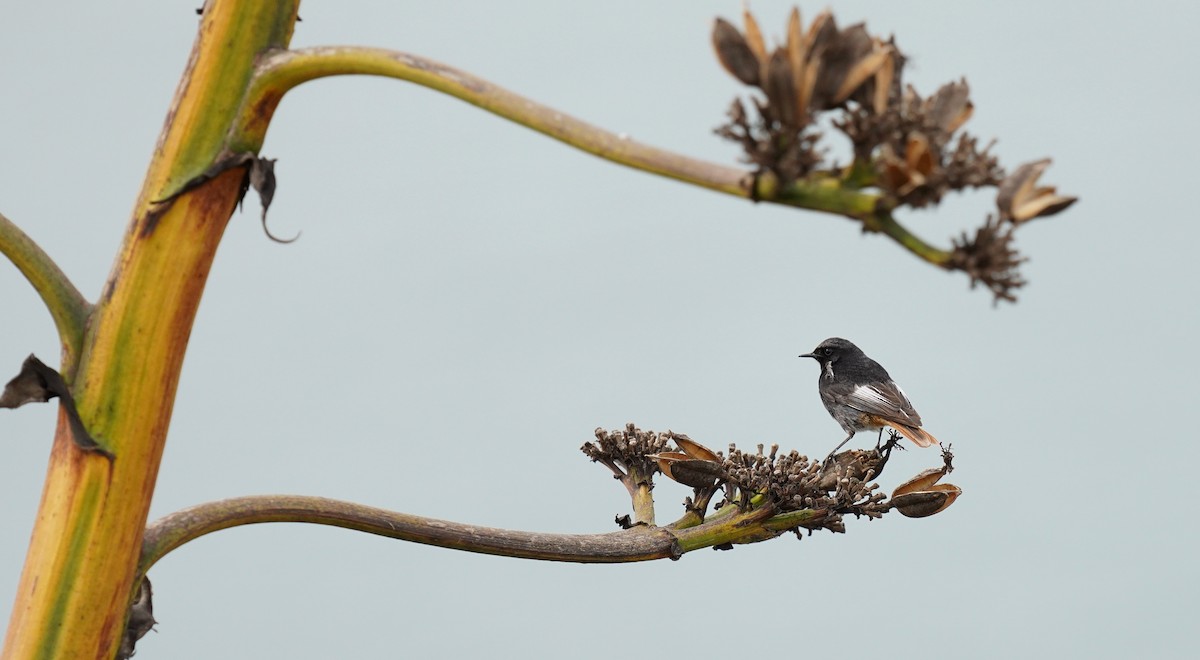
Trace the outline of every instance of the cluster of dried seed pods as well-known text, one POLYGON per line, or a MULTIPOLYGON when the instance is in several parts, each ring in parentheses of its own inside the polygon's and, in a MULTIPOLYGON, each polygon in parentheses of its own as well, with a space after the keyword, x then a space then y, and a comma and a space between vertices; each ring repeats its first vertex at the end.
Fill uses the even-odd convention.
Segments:
POLYGON ((798 8, 789 16, 784 43, 769 50, 756 20, 747 9, 743 15, 743 31, 724 19, 716 19, 712 37, 719 62, 732 76, 762 93, 751 97, 752 111, 738 98, 728 111, 729 121, 717 129, 718 134, 742 145, 746 162, 755 166, 758 177, 769 173, 784 187, 805 179, 855 190, 871 189, 880 193, 879 212, 887 213, 900 206, 919 208, 939 203, 948 192, 983 187, 997 187, 998 222, 990 219, 973 236, 955 242, 953 251, 936 257, 937 265, 967 272, 974 284, 984 283, 999 300, 1014 300, 1013 291, 1024 284, 1016 269, 1023 260, 1012 246, 1012 229, 1020 223, 1062 211, 1076 200, 1059 194, 1051 187, 1038 187, 1036 181, 1050 162, 1044 159, 1023 165, 1007 177, 988 144, 980 148, 978 139, 961 129, 974 112, 966 80, 944 85, 928 98, 901 82, 905 59, 894 40, 871 35, 861 23, 840 30, 829 11, 821 12, 805 30, 798 8), (826 161, 818 119, 821 113, 832 113, 830 123, 851 141, 855 159, 846 167, 826 161))

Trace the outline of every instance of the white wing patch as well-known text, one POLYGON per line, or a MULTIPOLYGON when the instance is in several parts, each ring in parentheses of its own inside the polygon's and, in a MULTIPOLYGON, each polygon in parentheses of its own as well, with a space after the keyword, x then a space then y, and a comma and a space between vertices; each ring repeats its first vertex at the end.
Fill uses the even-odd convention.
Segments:
POLYGON ((906 400, 902 402, 897 402, 886 393, 868 385, 858 385, 850 394, 850 405, 863 411, 892 417, 900 421, 913 419, 904 408, 911 407, 902 391, 900 393, 906 400))

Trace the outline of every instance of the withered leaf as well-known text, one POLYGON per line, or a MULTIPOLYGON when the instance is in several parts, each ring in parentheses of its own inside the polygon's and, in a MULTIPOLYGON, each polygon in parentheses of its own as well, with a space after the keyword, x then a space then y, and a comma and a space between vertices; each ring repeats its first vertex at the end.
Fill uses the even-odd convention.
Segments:
POLYGON ((136 597, 130 605, 128 621, 117 655, 118 660, 126 660, 134 656, 136 643, 150 631, 157 622, 153 616, 152 589, 148 577, 143 577, 136 597))
MULTIPOLYGON (((255 157, 253 154, 244 153, 230 155, 219 159, 202 172, 188 180, 175 192, 163 198, 151 201, 154 206, 148 213, 142 231, 143 236, 151 234, 161 218, 179 197, 214 179, 221 174, 232 169, 245 166, 255 157)), ((248 185, 248 181, 243 179, 238 200, 239 209, 248 185)))
POLYGON ((712 36, 713 45, 720 63, 729 73, 746 85, 758 85, 760 81, 761 64, 741 33, 730 23, 718 17, 714 24, 712 36))
POLYGON ((27 403, 45 402, 57 395, 50 390, 50 386, 41 374, 38 366, 45 366, 31 354, 23 363, 20 373, 9 381, 0 395, 0 408, 15 409, 27 403))
POLYGON ((30 402, 45 402, 52 398, 58 397, 67 416, 71 430, 72 439, 81 450, 100 454, 112 460, 114 455, 102 447, 87 431, 78 414, 73 397, 65 381, 57 371, 47 366, 32 354, 25 359, 18 375, 9 381, 0 395, 0 408, 14 409, 30 402))
POLYGON ((259 195, 262 208, 261 220, 264 233, 273 241, 281 243, 291 243, 298 239, 300 234, 288 239, 281 239, 272 234, 266 224, 266 215, 274 196, 276 185, 276 179, 274 173, 274 165, 277 159, 270 159, 255 157, 250 161, 249 183, 259 195))
POLYGON ((1077 201, 1076 197, 1058 195, 1055 188, 1051 186, 1037 187, 1037 181, 1051 162, 1050 158, 1023 164, 1001 182, 997 195, 997 203, 1001 216, 1017 224, 1039 217, 1049 216, 1064 210, 1077 201))
POLYGON ((156 206, 150 211, 143 228, 143 236, 151 233, 161 217, 179 197, 213 179, 225 172, 237 168, 245 168, 246 173, 242 181, 238 202, 240 208, 246 192, 251 186, 259 194, 262 207, 262 224, 264 232, 271 240, 281 243, 289 243, 295 241, 300 234, 290 239, 282 239, 275 236, 268 229, 266 223, 266 215, 276 190, 276 179, 274 173, 274 165, 277 159, 265 159, 253 153, 246 152, 226 156, 219 159, 203 172, 184 183, 179 190, 164 198, 153 202, 156 206))

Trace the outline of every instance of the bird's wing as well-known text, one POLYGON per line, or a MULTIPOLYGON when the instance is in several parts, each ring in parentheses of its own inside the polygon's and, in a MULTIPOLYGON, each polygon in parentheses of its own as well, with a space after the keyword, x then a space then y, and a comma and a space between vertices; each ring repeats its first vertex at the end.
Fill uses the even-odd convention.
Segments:
POLYGON ((916 427, 921 426, 921 418, 899 386, 890 381, 856 385, 848 392, 846 403, 858 410, 909 426, 916 427))

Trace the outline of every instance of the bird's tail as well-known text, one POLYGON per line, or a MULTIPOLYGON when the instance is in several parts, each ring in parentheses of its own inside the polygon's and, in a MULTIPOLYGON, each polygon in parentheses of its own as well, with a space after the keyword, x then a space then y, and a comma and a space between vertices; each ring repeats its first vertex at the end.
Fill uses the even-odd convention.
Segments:
POLYGON ((902 435, 913 442, 918 446, 924 448, 940 443, 937 439, 929 433, 921 428, 901 425, 892 425, 892 427, 902 435))

